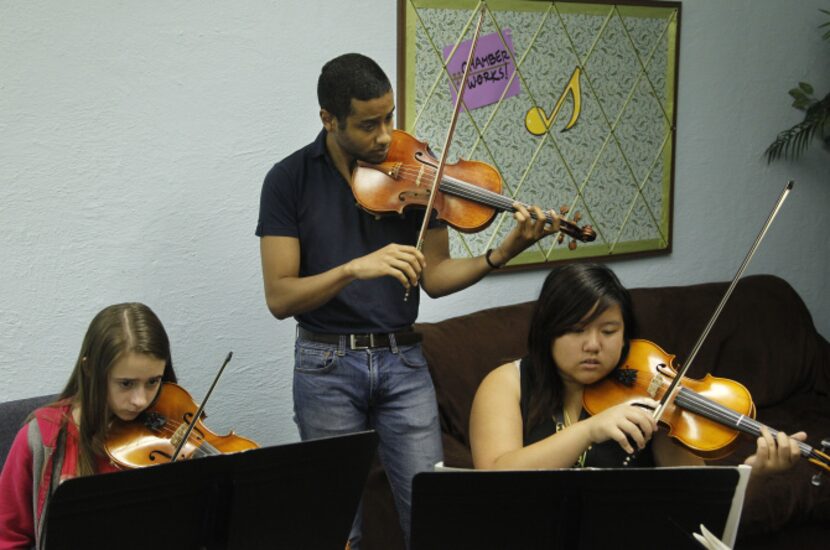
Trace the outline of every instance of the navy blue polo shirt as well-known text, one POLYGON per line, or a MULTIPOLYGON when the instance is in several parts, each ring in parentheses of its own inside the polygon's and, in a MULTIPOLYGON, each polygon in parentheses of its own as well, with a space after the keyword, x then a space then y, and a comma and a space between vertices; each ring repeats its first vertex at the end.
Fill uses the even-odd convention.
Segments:
MULTIPOLYGON (((262 188, 256 236, 285 236, 300 239, 300 277, 318 274, 375 251, 391 243, 415 245, 423 217, 423 210, 408 210, 403 217, 394 214, 377 218, 357 205, 349 184, 336 169, 328 154, 325 143, 326 131, 322 130, 313 142, 280 161, 268 172, 262 188)), ((408 300, 404 301, 405 289, 397 279, 387 276, 370 280, 353 281, 327 303, 315 310, 295 316, 301 327, 314 332, 339 333, 395 332, 407 328, 416 321, 419 303, 418 288, 411 290, 408 300)), ((430 227, 441 227, 435 221, 430 227)))

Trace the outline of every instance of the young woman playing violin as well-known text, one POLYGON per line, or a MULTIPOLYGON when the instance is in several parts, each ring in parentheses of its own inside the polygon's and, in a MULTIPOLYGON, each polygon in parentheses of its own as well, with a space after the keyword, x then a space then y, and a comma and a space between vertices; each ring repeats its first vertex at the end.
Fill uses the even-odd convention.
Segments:
MULTIPOLYGON (((620 467, 628 455, 636 453, 631 466, 704 465, 702 460, 669 440, 665 430, 659 430, 651 413, 658 403, 650 398, 638 398, 609 408, 591 417, 583 411, 583 389, 607 376, 627 355, 634 326, 629 293, 609 269, 601 265, 571 264, 553 269, 546 279, 531 319, 528 355, 519 362, 502 365, 485 377, 475 395, 470 422, 470 435, 474 467, 482 469, 539 469, 581 467, 620 467)), ((800 455, 797 442, 807 439, 803 431, 788 437, 781 432, 774 439, 764 427, 755 453, 745 461, 752 466, 752 479, 791 467, 800 455)))
POLYGON ((109 427, 115 418, 130 422, 155 401, 163 382, 175 382, 168 337, 162 324, 150 308, 140 303, 124 303, 110 306, 99 312, 89 326, 73 371, 58 401, 34 411, 16 436, 0 476, 0 549, 30 548, 36 545, 40 537, 41 517, 50 496, 61 482, 67 478, 116 471, 103 450, 109 427))

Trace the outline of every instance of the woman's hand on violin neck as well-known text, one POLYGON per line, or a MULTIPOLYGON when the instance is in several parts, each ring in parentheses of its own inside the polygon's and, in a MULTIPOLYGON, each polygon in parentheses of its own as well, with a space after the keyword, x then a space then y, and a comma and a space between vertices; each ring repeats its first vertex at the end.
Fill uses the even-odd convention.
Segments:
POLYGON ((493 255, 499 254, 494 260, 502 265, 520 253, 532 244, 545 237, 559 231, 559 216, 551 210, 547 215, 554 220, 554 224, 547 221, 545 212, 537 206, 531 206, 530 210, 520 203, 514 203, 514 217, 516 221, 516 225, 493 255))
POLYGON ((806 432, 798 432, 789 437, 783 432, 778 432, 776 436, 772 436, 768 429, 764 425, 761 429, 761 433, 756 442, 756 453, 747 458, 744 463, 751 466, 753 477, 770 475, 788 470, 798 461, 801 455, 798 443, 806 440, 806 432))
POLYGON ((372 253, 355 259, 344 265, 349 276, 354 279, 361 280, 372 279, 390 275, 396 279, 407 289, 418 284, 421 273, 426 265, 425 256, 413 246, 392 243, 372 253))
POLYGON ((643 449, 652 436, 657 430, 657 423, 652 416, 651 411, 659 405, 653 400, 639 398, 609 408, 583 421, 590 424, 589 438, 592 444, 601 443, 608 440, 614 440, 621 446, 624 451, 630 454, 636 452, 632 444, 636 444, 639 450, 643 449))

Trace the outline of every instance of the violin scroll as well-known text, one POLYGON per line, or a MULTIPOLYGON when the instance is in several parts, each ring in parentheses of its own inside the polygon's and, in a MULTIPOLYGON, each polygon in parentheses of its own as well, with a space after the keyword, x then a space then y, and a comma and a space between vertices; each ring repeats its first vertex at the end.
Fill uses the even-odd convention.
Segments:
POLYGON ((565 217, 571 208, 566 205, 560 206, 560 233, 557 238, 558 243, 563 243, 565 235, 569 235, 572 239, 568 244, 569 250, 575 250, 577 246, 576 241, 591 242, 595 240, 596 234, 591 225, 587 224, 580 228, 577 224, 581 221, 582 215, 578 210, 573 217, 573 222, 568 221, 565 217))
POLYGON ((820 471, 812 476, 811 481, 812 485, 817 487, 821 485, 823 480, 822 478, 824 471, 830 471, 830 438, 824 438, 821 442, 822 451, 816 451, 816 456, 808 458, 810 461, 824 470, 820 471))

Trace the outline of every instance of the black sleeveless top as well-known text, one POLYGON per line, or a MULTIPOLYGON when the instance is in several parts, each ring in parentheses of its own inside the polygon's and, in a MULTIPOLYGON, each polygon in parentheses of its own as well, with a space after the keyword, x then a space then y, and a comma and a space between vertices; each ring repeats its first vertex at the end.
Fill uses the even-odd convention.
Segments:
MULTIPOLYGON (((588 450, 583 464, 577 463, 573 467, 585 467, 608 468, 622 467, 627 454, 615 440, 609 440, 602 443, 591 446, 588 450)), ((554 417, 548 417, 540 423, 532 427, 524 437, 523 445, 527 446, 546 438, 564 428, 564 423, 562 411, 558 411, 554 417)), ((526 425, 529 414, 529 395, 534 383, 532 372, 526 359, 522 359, 520 365, 521 395, 520 403, 523 425, 526 425)), ((654 467, 655 464, 650 440, 644 449, 630 462, 629 467, 654 467)), ((583 410, 580 416, 580 420, 588 417, 587 413, 583 410)))

